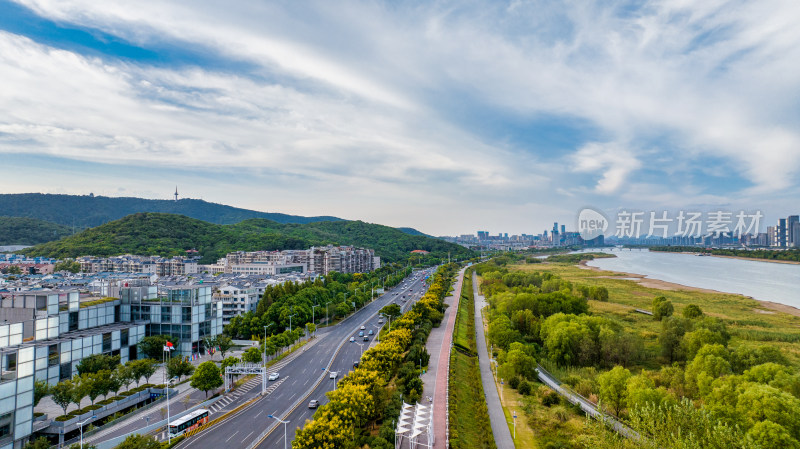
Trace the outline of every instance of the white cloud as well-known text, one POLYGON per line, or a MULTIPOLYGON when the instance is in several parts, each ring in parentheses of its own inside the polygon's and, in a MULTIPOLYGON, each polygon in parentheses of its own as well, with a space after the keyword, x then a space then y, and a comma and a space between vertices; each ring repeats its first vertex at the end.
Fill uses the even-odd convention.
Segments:
MULTIPOLYGON (((158 1, 18 0, 38 14, 63 23, 99 29, 147 47, 173 41, 253 66, 249 73, 233 74, 208 68, 160 68, 81 56, 0 32, 0 105, 0 151, 29 151, 111 163, 173 166, 222 167, 271 172, 308 179, 331 195, 368 191, 411 204, 430 194, 458 207, 489 208, 493 200, 515 205, 530 195, 549 196, 555 210, 581 200, 579 192, 622 201, 638 169, 657 156, 655 170, 700 167, 709 160, 723 160, 734 176, 742 176, 754 187, 730 195, 754 197, 795 187, 800 166, 800 100, 800 11, 793 0, 695 2, 656 0, 633 6, 608 3, 519 1, 407 4, 364 2, 245 3, 234 5, 206 1, 162 2, 158 1), (517 124, 553 117, 590 127, 589 143, 542 149, 490 137, 474 122, 484 111, 512 117, 517 124), (579 173, 590 173, 591 184, 565 188, 575 175, 569 164, 579 173)), ((684 190, 699 200, 723 197, 691 187, 684 190)), ((354 215, 377 214, 364 209, 354 215)))

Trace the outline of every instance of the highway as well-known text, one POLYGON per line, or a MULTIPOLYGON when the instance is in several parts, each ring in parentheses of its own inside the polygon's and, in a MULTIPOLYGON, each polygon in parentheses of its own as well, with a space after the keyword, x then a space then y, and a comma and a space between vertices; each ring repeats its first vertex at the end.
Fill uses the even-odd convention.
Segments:
MULTIPOLYGON (((280 385, 269 394, 257 400, 230 418, 185 440, 177 445, 177 449, 203 449, 207 448, 244 449, 257 446, 261 448, 283 447, 283 428, 278 429, 276 420, 267 416, 272 415, 291 422, 286 427, 289 442, 293 439, 296 428, 304 425, 305 420, 314 414, 307 406, 309 399, 318 399, 322 405, 327 401, 325 393, 333 388, 333 382, 323 370, 330 365, 330 371, 338 371, 338 380, 353 368, 353 364, 374 340, 380 328, 377 316, 379 310, 386 305, 395 301, 406 308, 423 294, 425 288, 424 275, 415 274, 338 324, 318 331, 318 341, 308 349, 304 347, 296 357, 280 369, 280 385), (367 343, 357 336, 361 325, 365 326, 365 334, 372 330, 374 334, 367 343), (348 342, 351 336, 356 337, 356 342, 348 342)), ((261 388, 253 388, 235 402, 241 403, 259 396, 261 388)))

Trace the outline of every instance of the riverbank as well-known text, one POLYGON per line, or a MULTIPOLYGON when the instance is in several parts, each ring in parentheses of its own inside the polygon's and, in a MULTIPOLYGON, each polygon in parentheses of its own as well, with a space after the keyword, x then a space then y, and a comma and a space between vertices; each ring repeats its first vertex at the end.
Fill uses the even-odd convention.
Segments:
MULTIPOLYGON (((764 307, 764 308, 798 317, 800 317, 800 309, 790 306, 770 301, 759 300, 749 296, 741 295, 696 287, 654 279, 637 273, 610 271, 587 265, 587 261, 581 261, 577 267, 599 273, 611 273, 611 275, 601 276, 597 276, 597 278, 602 278, 622 280, 629 280, 643 287, 669 291, 684 291, 719 294, 732 295, 756 301, 764 307)), ((756 310, 757 314, 766 312, 756 310)), ((720 257, 729 257, 727 256, 717 256, 720 257)))
MULTIPOLYGON (((702 254, 705 254, 712 257, 753 261, 773 263, 796 265, 800 265, 800 261, 780 260, 768 259, 739 256, 721 255, 715 254, 711 254, 703 252, 702 254)), ((685 254, 697 255, 702 253, 701 252, 687 251, 662 251, 650 250, 650 252, 657 253, 685 254)))

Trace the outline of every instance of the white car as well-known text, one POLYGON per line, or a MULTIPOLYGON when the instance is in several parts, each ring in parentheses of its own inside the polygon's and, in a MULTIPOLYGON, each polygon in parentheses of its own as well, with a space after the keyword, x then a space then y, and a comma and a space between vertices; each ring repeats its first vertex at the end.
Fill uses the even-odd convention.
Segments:
POLYGON ((355 342, 355 337, 350 337, 350 341, 349 339, 350 342, 355 342))
POLYGON ((279 376, 279 373, 277 372, 273 372, 275 373, 271 373, 268 378, 269 381, 273 381, 278 380, 279 376))
POLYGON ((330 373, 330 379, 334 379, 338 376, 338 372, 332 371, 330 373))
POLYGON ((361 330, 365 330, 366 329, 364 325, 362 325, 360 329, 361 330))

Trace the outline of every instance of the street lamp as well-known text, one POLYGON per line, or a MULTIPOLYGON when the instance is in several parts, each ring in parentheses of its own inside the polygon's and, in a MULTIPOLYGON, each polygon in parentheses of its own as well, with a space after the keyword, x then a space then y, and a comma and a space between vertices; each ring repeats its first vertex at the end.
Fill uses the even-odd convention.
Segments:
POLYGON ((98 417, 95 415, 93 415, 89 418, 88 418, 82 422, 77 423, 80 427, 80 448, 82 449, 83 445, 83 436, 82 429, 84 424, 98 417))
POLYGON ((173 380, 177 379, 177 377, 172 377, 174 378, 169 379, 168 383, 165 383, 167 403, 167 425, 168 443, 171 443, 171 434, 169 431, 170 415, 170 411, 169 404, 170 406, 169 396, 169 392, 171 384, 173 380))
POLYGON ((516 417, 517 419, 516 411, 513 412, 514 428, 514 437, 512 438, 516 439, 516 417))
POLYGON ((287 449, 288 447, 287 437, 286 426, 290 421, 286 420, 284 421, 277 417, 272 415, 268 415, 269 418, 271 418, 275 419, 280 423, 284 424, 284 448, 287 449))
POLYGON ((275 323, 269 323, 268 325, 264 326, 264 335, 265 335, 263 344, 264 346, 264 354, 263 359, 265 365, 266 363, 266 343, 267 337, 266 332, 268 327, 272 326, 275 323))
POLYGON ((316 324, 315 323, 315 308, 321 306, 318 304, 316 305, 312 305, 312 323, 316 324))
POLYGON ((292 317, 297 315, 295 314, 293 314, 289 316, 290 321, 290 325, 289 329, 290 333, 292 329, 292 317))

